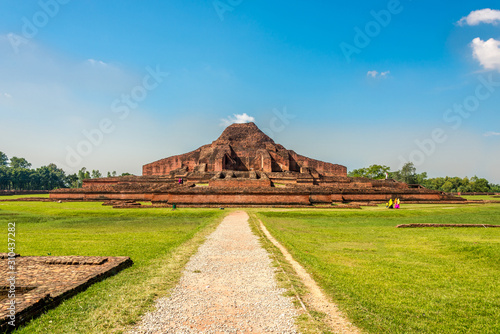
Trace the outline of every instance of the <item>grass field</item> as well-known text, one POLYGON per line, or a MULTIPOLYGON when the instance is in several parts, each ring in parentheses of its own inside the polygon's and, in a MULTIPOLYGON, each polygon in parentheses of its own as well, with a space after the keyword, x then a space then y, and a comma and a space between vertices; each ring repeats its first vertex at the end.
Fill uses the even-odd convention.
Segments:
POLYGON ((23 198, 32 197, 49 198, 49 194, 29 194, 27 195, 19 195, 1 196, 0 194, 0 200, 7 199, 12 199, 23 198))
MULTIPOLYGON (((414 223, 455 223, 500 224, 500 204, 483 205, 405 205, 399 210, 387 210, 381 206, 354 210, 306 210, 251 209, 264 223, 270 231, 312 275, 355 324, 370 333, 500 333, 500 229, 487 228, 444 228, 396 229, 395 225, 414 223)), ((224 211, 208 209, 113 209, 98 203, 0 202, 0 221, 7 231, 7 222, 16 222, 16 252, 25 255, 76 255, 131 256, 134 266, 93 286, 40 317, 14 333, 120 333, 140 318, 141 314, 152 308, 155 297, 166 294, 175 285, 186 262, 222 218, 224 211)))
POLYGON ((356 325, 370 333, 500 333, 500 229, 490 228, 438 228, 396 229, 395 225, 414 223, 451 223, 500 224, 500 205, 405 205, 401 210, 389 210, 379 207, 360 210, 256 210, 257 215, 271 232, 313 276, 316 280, 356 325))
POLYGON ((460 196, 468 200, 487 200, 500 201, 500 197, 491 196, 487 195, 475 195, 471 196, 460 196))
POLYGON ((83 293, 65 301, 61 305, 29 323, 26 327, 19 329, 15 333, 119 333, 127 326, 139 319, 141 314, 150 309, 156 296, 164 295, 177 283, 182 268, 204 238, 220 221, 222 214, 219 210, 199 209, 186 209, 173 211, 169 209, 115 209, 104 207, 99 203, 6 202, 0 202, 0 221, 7 234, 7 222, 16 222, 16 252, 22 255, 51 255, 130 256, 134 262, 133 266, 108 279, 93 285, 83 293))

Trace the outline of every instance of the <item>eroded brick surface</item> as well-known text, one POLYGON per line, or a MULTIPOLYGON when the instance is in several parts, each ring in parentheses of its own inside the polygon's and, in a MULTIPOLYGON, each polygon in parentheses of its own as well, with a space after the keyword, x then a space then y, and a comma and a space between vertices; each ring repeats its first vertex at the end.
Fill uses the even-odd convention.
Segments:
POLYGON ((72 296, 98 281, 110 276, 131 265, 133 261, 128 257, 73 256, 42 256, 38 257, 26 256, 15 256, 15 271, 11 270, 8 255, 3 252, 0 256, 1 267, 0 272, 1 281, 0 290, 1 294, 0 313, 0 331, 15 329, 9 323, 12 319, 12 301, 15 300, 15 326, 20 326, 30 319, 40 314, 43 310, 55 306, 64 299, 72 296), (11 282, 15 282, 15 297, 12 298, 11 282))
POLYGON ((327 175, 347 176, 347 170, 345 166, 320 161, 300 155, 276 143, 266 135, 253 123, 233 124, 226 128, 219 138, 210 144, 203 146, 192 152, 163 159, 143 166, 143 175, 167 175, 173 171, 183 168, 187 171, 210 172, 227 170, 242 171, 251 171, 278 172, 291 171, 300 172, 302 168, 314 168, 317 172, 327 175))

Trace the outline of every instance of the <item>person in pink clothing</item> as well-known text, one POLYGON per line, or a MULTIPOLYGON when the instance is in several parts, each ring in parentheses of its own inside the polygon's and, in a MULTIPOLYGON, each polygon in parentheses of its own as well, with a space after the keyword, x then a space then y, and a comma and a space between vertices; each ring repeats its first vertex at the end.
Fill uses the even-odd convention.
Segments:
POLYGON ((399 209, 400 207, 400 202, 399 198, 396 198, 395 201, 395 207, 394 205, 395 209, 399 209))

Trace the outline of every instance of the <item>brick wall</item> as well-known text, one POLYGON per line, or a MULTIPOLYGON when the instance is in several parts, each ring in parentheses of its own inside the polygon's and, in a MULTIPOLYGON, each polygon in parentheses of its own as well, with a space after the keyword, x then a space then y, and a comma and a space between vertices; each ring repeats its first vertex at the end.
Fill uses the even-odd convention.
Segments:
POLYGON ((271 181, 268 179, 222 179, 218 180, 209 180, 209 187, 215 187, 232 188, 230 187, 239 188, 246 188, 267 187, 271 187, 271 181))
POLYGON ((229 204, 254 205, 310 205, 309 196, 308 194, 276 194, 271 196, 268 194, 155 194, 152 200, 154 203, 185 204, 216 204, 220 205, 229 204))

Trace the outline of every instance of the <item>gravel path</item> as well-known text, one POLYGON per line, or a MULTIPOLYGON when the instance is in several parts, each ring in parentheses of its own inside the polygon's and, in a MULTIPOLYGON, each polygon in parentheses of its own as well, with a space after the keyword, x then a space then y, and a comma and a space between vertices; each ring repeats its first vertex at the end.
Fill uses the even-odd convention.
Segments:
POLYGON ((291 299, 283 296, 284 290, 277 287, 274 277, 274 270, 267 252, 259 245, 258 238, 251 232, 246 212, 238 211, 228 215, 189 261, 177 286, 169 298, 162 298, 157 301, 156 310, 145 315, 142 321, 129 333, 298 333, 294 321, 298 314, 292 303, 291 299))

